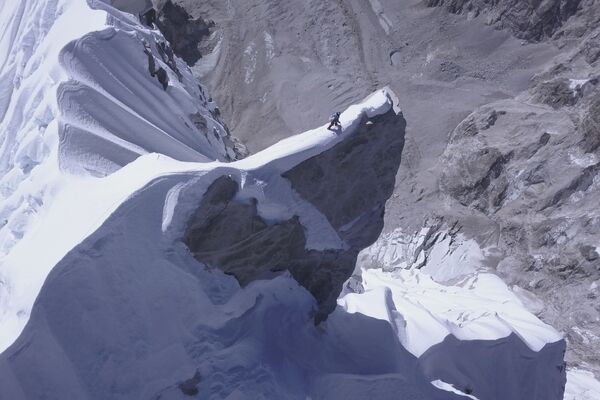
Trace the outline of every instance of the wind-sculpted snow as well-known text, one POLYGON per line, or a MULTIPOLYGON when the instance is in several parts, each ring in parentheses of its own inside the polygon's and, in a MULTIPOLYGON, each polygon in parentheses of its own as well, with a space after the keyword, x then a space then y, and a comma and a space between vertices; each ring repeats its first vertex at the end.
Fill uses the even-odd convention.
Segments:
MULTIPOLYGON (((84 185, 83 180, 112 173, 141 155, 157 152, 185 161, 233 160, 240 155, 240 148, 220 122, 217 109, 197 83, 184 63, 169 55, 169 45, 158 31, 143 27, 134 16, 120 12, 100 1, 59 0, 27 1, 4 1, 0 3, 0 151, 0 325, 1 348, 7 346, 27 320, 30 308, 47 271, 35 269, 18 255, 40 251, 44 244, 32 240, 35 231, 47 229, 46 215, 51 207, 60 207, 56 200, 84 185)), ((75 243, 49 250, 53 255, 47 262, 57 262, 75 243)), ((72 237, 74 233, 57 224, 57 234, 72 237)), ((115 204, 104 204, 103 209, 114 209, 115 204)), ((87 201, 100 201, 105 195, 87 201)), ((120 196, 124 191, 114 190, 120 196)))
POLYGON ((103 10, 92 10, 85 1, 61 0, 3 2, 0 9, 3 31, 0 41, 0 56, 3 61, 0 67, 0 189, 1 200, 0 217, 0 254, 4 254, 25 234, 30 215, 39 212, 42 203, 49 201, 48 192, 58 178, 57 170, 98 175, 110 173, 143 154, 158 151, 178 159, 191 161, 224 160, 236 158, 234 146, 226 131, 212 111, 215 105, 209 102, 185 65, 177 60, 167 66, 159 47, 166 43, 159 32, 143 28, 129 15, 121 13, 98 1, 90 4, 103 10), (149 47, 156 69, 163 68, 169 76, 169 85, 166 92, 156 79, 150 75, 144 43, 149 47))
POLYGON ((61 63, 70 76, 70 80, 59 87, 58 101, 63 129, 61 133, 61 161, 74 169, 82 167, 103 173, 119 168, 142 154, 150 152, 159 152, 184 161, 201 161, 234 159, 237 155, 225 144, 228 134, 210 110, 211 106, 183 63, 179 62, 169 65, 162 59, 160 45, 168 46, 160 34, 154 31, 141 30, 138 23, 119 15, 108 18, 112 25, 103 31, 86 35, 78 40, 70 43, 61 51, 61 63), (159 82, 148 73, 148 59, 145 53, 144 43, 148 44, 155 61, 155 69, 162 68, 169 73, 169 85, 166 92, 159 82), (133 55, 123 60, 123 54, 133 55))
MULTIPOLYGON (((436 327, 420 330, 421 342, 430 342, 418 352, 397 334, 401 308, 397 304, 366 301, 351 313, 339 306, 319 328, 313 325, 318 302, 287 273, 258 277, 241 289, 236 279, 196 261, 182 240, 197 209, 216 183, 222 198, 233 195, 240 204, 250 204, 265 221, 274 225, 295 215, 304 228, 307 248, 344 248, 347 237, 327 225, 353 227, 335 217, 336 210, 322 207, 323 214, 291 195, 280 175, 310 160, 328 160, 327 154, 358 137, 366 119, 376 128, 378 118, 392 112, 392 96, 382 90, 363 103, 342 113, 342 132, 331 132, 322 127, 285 140, 262 152, 235 163, 186 163, 155 155, 143 156, 106 178, 89 180, 82 191, 91 197, 113 193, 114 199, 102 199, 117 209, 89 202, 74 192, 65 195, 63 206, 54 208, 46 217, 49 229, 36 232, 35 243, 46 243, 35 256, 21 254, 21 261, 50 273, 37 299, 29 322, 19 337, 0 357, 0 386, 11 399, 64 398, 114 399, 181 398, 191 394, 201 398, 360 399, 366 398, 461 399, 467 396, 483 399, 559 399, 561 380, 539 389, 540 378, 561 373, 564 342, 549 343, 533 352, 516 334, 492 340, 472 324, 468 340, 457 340, 452 334, 438 340, 436 327), (80 237, 59 238, 52 229, 53 221, 63 221, 63 231, 79 233, 80 237), (52 250, 70 245, 73 249, 54 266, 52 250), (379 313, 386 310, 394 319, 380 318, 379 313), (61 218, 69 212, 71 220, 61 218)), ((427 313, 406 311, 405 322, 418 325, 428 321, 427 313)), ((418 279, 405 288, 418 297, 421 290, 437 291, 436 287, 418 289, 418 279)), ((368 290, 354 304, 378 294, 368 290)), ((376 130, 371 132, 374 148, 378 139, 376 130)), ((462 301, 464 293, 454 296, 462 301)))
POLYGON ((339 302, 348 312, 360 312, 366 315, 387 320, 394 326, 400 341, 407 350, 419 357, 428 349, 450 335, 460 340, 494 340, 515 334, 527 346, 534 351, 540 351, 546 344, 560 341, 561 337, 555 330, 544 324, 524 308, 518 297, 509 290, 498 277, 492 274, 481 273, 463 277, 461 281, 455 285, 443 285, 436 282, 428 275, 418 270, 399 270, 391 272, 383 272, 379 270, 366 270, 361 273, 364 292, 347 294, 339 302), (385 314, 378 313, 385 310, 385 314))
POLYGON ((172 221, 166 234, 162 230, 162 212, 166 195, 176 184, 187 183, 174 214, 179 215, 198 200, 200 183, 220 175, 215 171, 212 176, 191 174, 171 175, 154 181, 116 211, 103 226, 66 257, 50 275, 32 313, 32 319, 18 341, 0 357, 0 385, 5 395, 14 400, 43 398, 54 399, 184 399, 186 393, 209 399, 241 398, 316 399, 363 399, 368 392, 388 399, 390 394, 416 399, 461 399, 436 389, 416 367, 415 358, 402 351, 386 323, 357 315, 339 314, 325 333, 315 328, 312 318, 314 299, 288 275, 254 282, 241 290, 235 280, 219 271, 204 268, 193 259, 173 234, 181 229, 181 218, 172 221))
POLYGON ((411 233, 398 230, 382 235, 376 243, 359 254, 357 266, 361 271, 349 281, 337 303, 348 312, 366 315, 389 323, 403 348, 419 358, 425 369, 440 379, 442 383, 431 382, 442 389, 449 381, 458 389, 479 399, 562 399, 566 376, 564 360, 565 342, 557 331, 537 318, 532 312, 539 312, 539 302, 532 293, 518 287, 510 288, 483 263, 483 255, 489 249, 481 249, 474 240, 466 238, 456 226, 447 227, 443 220, 430 220, 418 231, 411 233), (532 382, 545 382, 539 386, 532 382))

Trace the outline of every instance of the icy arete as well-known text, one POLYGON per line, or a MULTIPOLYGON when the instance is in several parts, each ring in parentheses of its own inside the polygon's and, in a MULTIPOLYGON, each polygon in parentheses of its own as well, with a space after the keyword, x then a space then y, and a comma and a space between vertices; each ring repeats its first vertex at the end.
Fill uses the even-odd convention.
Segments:
MULTIPOLYGON (((196 376, 198 356, 218 357, 218 342, 243 327, 239 323, 248 318, 251 326, 268 330, 240 338, 238 350, 232 348, 228 365, 260 362, 271 351, 255 341, 269 340, 271 327, 281 326, 287 331, 276 340, 300 333, 299 346, 307 348, 314 337, 301 332, 312 326, 315 300, 286 276, 260 281, 241 291, 235 281, 215 269, 206 268, 194 260, 182 240, 184 235, 198 220, 198 205, 213 198, 211 194, 223 179, 236 185, 237 190, 225 190, 239 205, 227 205, 234 210, 251 203, 255 217, 270 227, 295 216, 303 231, 299 245, 306 251, 345 251, 366 240, 354 230, 355 225, 373 241, 379 232, 367 230, 369 218, 381 218, 382 205, 355 207, 366 214, 348 215, 348 222, 330 206, 317 207, 290 189, 295 184, 302 190, 304 182, 295 180, 293 170, 307 163, 320 165, 324 156, 347 160, 353 148, 367 155, 372 154, 360 144, 385 140, 387 135, 378 136, 377 128, 389 127, 392 137, 403 138, 403 119, 393 108, 390 92, 382 90, 342 114, 342 132, 332 132, 322 127, 280 142, 264 152, 233 163, 188 163, 157 155, 144 155, 105 178, 92 178, 66 189, 59 205, 49 210, 44 222, 54 227, 53 221, 62 220, 66 231, 81 233, 78 239, 70 237, 72 249, 55 265, 40 265, 34 270, 41 275, 51 270, 32 310, 31 319, 17 341, 0 358, 0 379, 3 390, 15 399, 37 398, 43 394, 52 398, 101 398, 108 392, 114 393, 114 398, 145 398, 161 395, 171 398, 170 391, 180 392, 176 383, 196 376), (83 182, 87 196, 104 196, 114 192, 112 211, 88 202, 81 206, 82 196, 74 195, 83 182), (143 365, 150 375, 134 373, 143 365), (106 218, 92 234, 96 220, 106 218), (73 226, 62 218, 70 213, 73 226), (249 355, 237 360, 238 351, 249 355), (187 341, 190 333, 195 339, 187 341), (284 178, 286 171, 292 178, 284 178)), ((285 393, 291 399, 306 389, 302 369, 294 368, 289 377, 275 377, 273 381, 251 376, 241 377, 237 385, 246 385, 244 393, 285 393)), ((47 244, 34 256, 21 253, 22 261, 30 265, 44 263, 44 249, 67 248, 64 238, 46 228, 34 231, 31 242, 47 244)), ((422 393, 436 393, 437 389, 422 380, 422 393)), ((271 375, 273 366, 268 364, 257 372, 271 375)), ((391 142, 374 148, 400 150, 391 142)), ((206 389, 219 399, 219 389, 208 385, 206 389)), ((218 382, 220 373, 208 374, 218 382)), ((242 375, 254 369, 247 364, 242 375)), ((317 190, 324 181, 314 180, 317 190)), ((228 226, 231 231, 239 228, 237 224, 228 226)))
POLYGON ((333 134, 328 131, 312 131, 284 141, 239 164, 244 165, 260 160, 263 165, 221 178, 211 184, 194 215, 184 239, 198 261, 219 268, 233 275, 244 285, 271 272, 288 270, 297 281, 314 295, 319 305, 316 321, 321 321, 335 308, 337 296, 354 269, 358 253, 377 239, 382 229, 385 204, 392 192, 404 142, 405 122, 401 114, 392 109, 391 92, 384 90, 375 94, 360 107, 352 107, 345 114, 344 134, 340 128, 333 134), (326 142, 314 141, 325 133, 326 142))
MULTIPOLYGON (((1 202, 0 252, 0 348, 5 348, 15 339, 28 319, 32 304, 50 269, 74 246, 101 225, 104 219, 130 195, 160 173, 163 164, 151 156, 122 172, 118 169, 140 156, 155 151, 182 161, 199 161, 203 171, 218 167, 211 160, 236 158, 235 146, 219 121, 215 107, 196 83, 188 68, 178 60, 174 66, 161 52, 167 44, 159 32, 142 26, 133 16, 114 9, 100 1, 47 0, 3 3, 0 17, 7 22, 9 35, 2 36, 2 49, 6 60, 1 69, 8 78, 2 81, 2 148, 1 202), (156 67, 161 66, 169 73, 169 84, 167 90, 148 73, 148 50, 156 67)), ((256 168, 261 162, 269 165, 259 170, 274 176, 323 151, 342 137, 328 131, 317 131, 284 141, 230 169, 237 172, 239 183, 255 189, 246 189, 237 197, 260 197, 261 183, 265 178, 259 174, 248 186, 240 170, 256 168)), ((293 192, 282 178, 270 187, 270 200, 258 202, 260 217, 266 220, 296 213, 307 229, 306 244, 308 249, 341 251, 348 246, 322 215, 300 204, 284 205, 278 195, 294 202, 293 192)), ((347 128, 359 126, 362 113, 369 117, 384 114, 392 106, 387 96, 382 91, 365 104, 349 109, 346 114, 347 128)), ((328 293, 329 310, 335 303, 335 295, 328 293)), ((398 158, 402 148, 394 148, 398 158)), ((300 190, 303 183, 295 179, 300 190)))

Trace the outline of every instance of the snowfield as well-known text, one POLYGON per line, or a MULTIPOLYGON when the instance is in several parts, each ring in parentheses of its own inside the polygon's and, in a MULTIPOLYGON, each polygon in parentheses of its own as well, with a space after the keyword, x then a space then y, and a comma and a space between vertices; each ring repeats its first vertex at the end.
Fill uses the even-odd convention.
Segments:
POLYGON ((398 336, 399 340, 406 349, 418 357, 425 353, 430 347, 443 341, 449 334, 460 340, 495 340, 515 334, 533 351, 540 351, 546 344, 561 341, 561 335, 526 310, 521 302, 496 275, 485 273, 480 273, 465 277, 456 285, 443 285, 436 282, 428 275, 418 270, 398 270, 391 272, 384 272, 378 269, 362 270, 363 293, 350 293, 340 299, 339 304, 347 311, 352 313, 356 312, 389 322, 398 336))
MULTIPOLYGON (((315 299, 286 272, 241 287, 233 277, 197 263, 181 240, 188 222, 210 184, 225 175, 240 185, 239 200, 255 199, 260 216, 271 222, 297 216, 306 228, 307 249, 335 249, 345 245, 323 215, 297 197, 281 175, 298 164, 329 149, 351 136, 362 118, 373 118, 398 108, 394 93, 384 88, 342 113, 342 134, 330 131, 323 126, 285 140, 237 162, 234 146, 215 109, 184 63, 168 61, 160 32, 140 25, 136 18, 95 0, 29 0, 0 3, 0 86, 0 351, 0 399, 180 399, 194 397, 212 399, 470 399, 562 399, 565 381, 563 336, 531 314, 521 300, 496 276, 478 269, 476 263, 441 273, 443 255, 421 269, 395 268, 362 268, 361 290, 345 290, 326 323, 314 326, 315 299), (169 74, 168 90, 148 72, 150 57, 169 74)), ((593 377, 575 372, 566 398, 579 400, 580 393, 595 393, 593 377)))
POLYGON ((576 368, 568 369, 567 376, 567 384, 565 389, 564 400, 594 400, 600 398, 600 383, 591 372, 590 372, 576 368))

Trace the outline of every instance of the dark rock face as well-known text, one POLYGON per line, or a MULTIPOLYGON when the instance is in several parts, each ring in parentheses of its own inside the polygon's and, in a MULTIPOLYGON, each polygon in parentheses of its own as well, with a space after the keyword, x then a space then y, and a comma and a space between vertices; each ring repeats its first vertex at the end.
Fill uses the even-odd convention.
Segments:
POLYGON ((158 17, 155 22, 165 37, 173 47, 174 53, 185 61, 188 65, 192 65, 202 57, 198 47, 201 40, 209 35, 211 25, 205 21, 200 17, 196 18, 192 18, 185 9, 169 0, 164 5, 158 13, 158 17))
POLYGON ((446 167, 441 172, 440 186, 442 190, 450 194, 463 205, 472 207, 478 210, 494 210, 502 204, 508 185, 508 181, 502 173, 505 166, 513 156, 513 152, 503 152, 494 147, 487 145, 479 136, 485 136, 485 132, 495 125, 499 117, 505 115, 506 111, 485 107, 477 113, 473 113, 460 123, 450 136, 451 143, 457 143, 456 147, 450 146, 441 160, 446 167))
MULTIPOLYGON (((440 161, 440 190, 451 199, 452 210, 476 210, 489 219, 488 226, 498 231, 498 238, 490 242, 504 254, 496 269, 508 284, 530 289, 544 302, 551 305, 537 312, 544 321, 566 331, 573 325, 592 332, 598 332, 596 290, 590 283, 600 279, 599 255, 596 244, 600 238, 597 209, 600 169, 597 151, 600 146, 598 116, 600 112, 596 95, 582 93, 576 104, 552 100, 550 95, 535 105, 508 102, 484 107, 466 118, 450 136, 450 143, 440 161), (484 130, 491 115, 490 108, 504 111, 489 128, 484 130)), ((576 363, 581 359, 591 363, 597 362, 589 350, 590 342, 572 332, 569 337, 569 352, 566 357, 568 362, 576 363)), ((565 88, 572 93, 578 92, 573 86, 565 88)), ((590 90, 596 90, 591 81, 587 84, 590 90)), ((565 86, 568 81, 560 80, 565 86)))
POLYGON ((373 243, 380 234, 385 203, 393 192, 395 174, 399 165, 404 142, 405 121, 402 116, 396 116, 391 110, 388 114, 374 118, 370 121, 365 120, 357 133, 332 149, 302 163, 286 173, 284 177, 290 180, 293 189, 322 212, 344 241, 354 247, 363 248, 373 243))
POLYGON ((589 152, 595 152, 600 146, 600 97, 598 97, 590 106, 581 124, 581 129, 583 133, 583 141, 582 143, 584 151, 589 152))
POLYGON ((464 205, 473 207, 479 210, 493 209, 501 205, 509 182, 502 174, 504 166, 511 158, 512 154, 503 154, 495 148, 487 148, 483 147, 469 153, 458 153, 448 158, 447 164, 449 168, 442 173, 441 182, 442 188, 460 201, 464 205))
POLYGON ((306 249, 306 230, 297 217, 274 223, 266 221, 258 214, 256 201, 244 202, 235 199, 240 187, 237 182, 227 177, 221 177, 212 184, 190 222, 184 240, 197 260, 233 275, 243 285, 277 271, 288 270, 297 281, 314 295, 320 307, 315 317, 316 322, 323 320, 334 308, 343 284, 352 274, 358 253, 376 240, 382 230, 385 204, 393 192, 396 172, 399 166, 404 142, 405 119, 391 111, 367 121, 366 117, 352 135, 332 148, 299 164, 283 174, 297 194, 323 214, 345 244, 344 249, 326 250, 306 249))
POLYGON ((455 140, 461 137, 468 137, 475 136, 481 132, 489 129, 494 126, 499 117, 506 114, 506 112, 501 110, 497 110, 493 108, 485 107, 477 114, 471 114, 455 128, 451 136, 451 140, 455 140))
POLYGON ((197 385, 201 382, 201 374, 197 371, 193 377, 182 382, 178 386, 182 393, 187 396, 196 396, 199 392, 197 385))
POLYGON ((567 79, 555 79, 557 80, 542 82, 534 89, 535 93, 534 98, 535 100, 548 105, 556 109, 567 106, 571 106, 575 105, 580 96, 580 92, 570 88, 567 79))
POLYGON ((595 37, 590 38, 586 41, 582 47, 581 53, 583 54, 586 61, 590 65, 595 63, 600 57, 600 35, 596 35, 595 37))
POLYGON ((555 34, 562 26, 564 22, 578 11, 581 0, 559 0, 537 1, 505 0, 494 1, 484 0, 425 0, 428 7, 445 7, 450 13, 468 13, 474 16, 486 13, 489 23, 508 29, 519 38, 537 41, 555 34))

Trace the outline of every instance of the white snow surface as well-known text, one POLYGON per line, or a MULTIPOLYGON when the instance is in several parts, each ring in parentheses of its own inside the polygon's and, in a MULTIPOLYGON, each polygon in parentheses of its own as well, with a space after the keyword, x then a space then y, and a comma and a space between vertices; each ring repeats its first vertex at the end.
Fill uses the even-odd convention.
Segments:
POLYGON ((35 217, 52 201, 65 174, 105 176, 144 154, 158 152, 184 161, 206 161, 231 158, 231 150, 224 143, 225 130, 210 112, 215 106, 208 102, 189 70, 182 62, 178 63, 181 79, 163 62, 156 44, 164 41, 159 32, 142 28, 131 15, 120 13, 99 1, 67 0, 19 1, 4 1, 0 3, 0 25, 3 30, 0 40, 0 189, 0 260, 29 231, 35 217), (149 43, 157 66, 166 68, 170 79, 168 90, 164 91, 157 79, 150 76, 143 42, 149 43), (205 120, 205 127, 197 127, 196 120, 205 120))
MULTIPOLYGON (((541 307, 525 290, 515 287, 511 289, 497 276, 489 271, 483 264, 484 256, 488 251, 481 249, 475 241, 466 238, 460 233, 451 234, 443 229, 433 235, 430 227, 424 227, 412 234, 397 229, 381 236, 373 245, 363 250, 358 258, 360 289, 351 284, 338 300, 338 304, 349 313, 357 313, 387 322, 404 348, 417 357, 422 357, 437 345, 445 345, 450 337, 466 342, 480 340, 498 341, 503 338, 516 337, 532 351, 539 352, 549 343, 562 342, 562 335, 557 331, 537 318, 531 311, 541 307)), ((457 393, 452 385, 442 379, 432 383, 436 387, 457 393)), ((521 350, 512 349, 513 357, 528 357, 526 352, 519 355, 521 350)), ((475 397, 489 398, 490 393, 475 397)), ((549 378, 538 375, 537 379, 544 380, 549 378)), ((460 391, 463 396, 472 396, 460 391)))
POLYGON ((452 385, 445 382, 441 380, 434 380, 436 381, 432 381, 432 385, 440 389, 445 390, 449 392, 455 393, 470 399, 475 400, 479 400, 474 396, 467 394, 463 393, 463 392, 458 390, 452 385))
POLYGON ((449 334, 461 340, 487 339, 492 341, 515 333, 532 351, 540 351, 546 344, 562 340, 562 334, 540 320, 527 309, 530 304, 524 304, 522 291, 514 292, 497 276, 487 270, 483 265, 484 252, 475 241, 464 238, 462 234, 438 233, 433 240, 428 238, 431 228, 425 227, 412 236, 399 229, 383 235, 371 246, 362 251, 358 260, 363 290, 355 293, 350 291, 338 300, 338 304, 351 313, 359 312, 372 317, 388 321, 392 325, 402 345, 413 354, 419 357, 432 346, 443 341, 449 334), (424 248, 426 240, 432 241, 426 256, 424 248))
POLYGON ((0 201, 0 348, 5 348, 16 336, 27 320, 31 305, 50 267, 85 236, 93 231, 112 210, 157 172, 152 164, 136 180, 120 173, 106 180, 90 178, 106 176, 142 155, 157 152, 185 161, 204 162, 232 158, 232 151, 224 143, 225 129, 213 116, 214 104, 209 103, 185 64, 178 62, 181 79, 162 60, 156 44, 164 40, 159 32, 143 28, 131 15, 122 13, 99 1, 68 0, 0 1, 0 25, 3 30, 0 40, 0 201), (163 66, 169 73, 170 82, 167 91, 148 72, 148 59, 144 51, 144 41, 150 45, 157 66, 163 66), (61 241, 43 239, 45 235, 63 237, 61 241), (196 126, 192 118, 205 120, 205 126, 196 126), (32 261, 45 259, 43 267, 32 261))
POLYGON ((491 340, 502 338, 514 333, 532 350, 539 351, 548 343, 559 341, 562 337, 558 332, 527 311, 521 302, 496 275, 484 273, 477 273, 452 286, 447 286, 437 283, 428 275, 419 270, 399 270, 387 272, 377 269, 362 270, 364 292, 347 294, 339 300, 339 304, 350 313, 358 312, 371 317, 388 321, 393 328, 403 346, 414 355, 418 357, 434 345, 443 341, 450 334, 461 340, 474 340, 478 339, 491 340))
POLYGON ((565 389, 564 400, 595 400, 600 399, 600 383, 591 372, 576 368, 572 368, 567 371, 567 384, 565 389))
MULTIPOLYGON (((342 135, 321 127, 284 140, 242 161, 224 162, 233 156, 225 141, 226 131, 212 115, 213 108, 185 65, 178 60, 181 79, 162 61, 156 44, 164 40, 159 32, 142 27, 134 18, 95 0, 2 1, 0 5, 0 129, 0 352, 0 388, 10 398, 105 398, 102 390, 111 386, 114 399, 183 398, 176 385, 199 371, 203 379, 201 398, 363 399, 367 397, 428 399, 501 398, 543 389, 525 386, 557 368, 543 350, 560 341, 562 336, 527 311, 521 302, 496 276, 459 265, 475 249, 455 258, 440 254, 428 272, 444 280, 466 276, 452 285, 442 285, 424 271, 363 269, 363 293, 346 293, 339 301, 340 306, 321 327, 314 327, 311 317, 315 300, 286 274, 240 288, 233 279, 217 271, 200 268, 180 240, 188 220, 211 182, 226 174, 241 184, 240 198, 257 198, 260 216, 273 222, 297 215, 307 230, 307 248, 334 249, 345 245, 321 214, 297 196, 281 173, 339 143, 352 132, 363 116, 374 117, 395 108, 393 93, 384 88, 341 114, 342 135), (497 350, 511 351, 521 344, 510 361, 521 378, 513 378, 510 371, 478 375, 485 357, 497 350), (149 43, 155 62, 169 72, 170 83, 166 91, 149 73, 143 42, 149 43), (445 259, 457 265, 448 272, 441 269, 445 259), (30 363, 9 365, 3 361, 24 358, 30 363), (464 387, 474 388, 474 396, 465 396, 464 387), (535 361, 537 351, 548 361, 535 361), (206 122, 198 127, 198 115, 206 122)), ((589 378, 577 373, 576 382, 589 378)))
MULTIPOLYGON (((29 267, 26 274, 16 267, 8 273, 15 290, 3 321, 3 342, 8 346, 21 333, 25 317, 17 315, 19 309, 30 309, 44 279, 48 277, 24 332, 0 358, 0 386, 11 399, 46 398, 106 398, 106 388, 111 388, 110 399, 183 398, 178 384, 200 372, 200 398, 363 399, 369 395, 387 399, 391 394, 416 399, 455 399, 445 391, 435 388, 419 369, 415 358, 398 346, 388 324, 337 310, 321 329, 313 325, 314 299, 287 274, 240 288, 236 281, 217 270, 205 269, 192 258, 180 239, 188 221, 208 186, 219 176, 228 175, 242 184, 241 197, 277 183, 279 173, 337 144, 352 132, 361 115, 375 116, 393 107, 389 96, 384 89, 342 114, 343 134, 334 133, 322 127, 285 140, 263 152, 234 163, 190 163, 155 154, 144 155, 114 173, 102 178, 79 176, 66 183, 55 206, 47 210, 39 229, 20 242, 11 259, 29 267), (56 235, 59 223, 66 235, 56 235), (103 357, 109 347, 113 356, 103 357), (99 201, 86 201, 100 195, 99 201)), ((259 204, 274 198, 270 194, 257 198, 259 204)))

